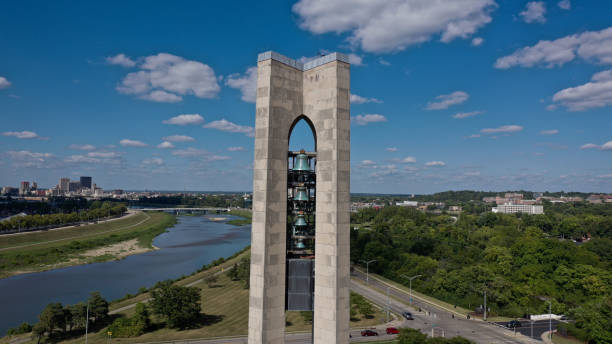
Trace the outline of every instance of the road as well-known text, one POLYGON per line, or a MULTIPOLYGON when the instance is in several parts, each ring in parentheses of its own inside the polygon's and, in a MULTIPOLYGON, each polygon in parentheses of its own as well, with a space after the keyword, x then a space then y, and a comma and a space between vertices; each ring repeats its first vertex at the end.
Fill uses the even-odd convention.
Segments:
MULTIPOLYGON (((529 337, 533 336, 535 338, 540 338, 543 333, 549 331, 549 321, 547 320, 534 321, 532 327, 532 323, 528 320, 520 320, 521 326, 516 328, 516 332, 518 332, 529 337)), ((497 322, 495 323, 506 328, 510 331, 514 331, 514 329, 508 327, 508 322, 497 322)), ((551 322, 553 332, 556 329, 559 321, 554 319, 551 322)))
MULTIPOLYGON (((415 319, 411 321, 405 321, 402 325, 418 329, 427 334, 431 334, 433 328, 438 328, 437 332, 444 332, 445 337, 461 336, 480 344, 501 343, 537 343, 519 335, 515 336, 513 332, 493 324, 477 320, 469 320, 456 315, 453 319, 452 310, 446 310, 426 303, 421 300, 417 300, 423 312, 408 308, 409 296, 407 292, 393 288, 389 288, 389 300, 391 311, 398 313, 405 311, 410 311, 415 319)), ((387 289, 387 285, 371 276, 368 284, 375 289, 365 287, 366 275, 356 269, 352 276, 351 290, 359 293, 380 305, 386 305, 387 297, 382 291, 387 289)))

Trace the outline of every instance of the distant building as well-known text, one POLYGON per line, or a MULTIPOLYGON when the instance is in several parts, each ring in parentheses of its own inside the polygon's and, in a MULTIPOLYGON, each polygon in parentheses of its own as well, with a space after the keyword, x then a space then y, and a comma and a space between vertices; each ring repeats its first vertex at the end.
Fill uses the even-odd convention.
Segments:
POLYGON ((80 179, 80 184, 81 188, 87 189, 91 189, 92 187, 92 177, 88 176, 81 176, 80 179))
POLYGON ((405 201, 407 200, 400 202, 396 202, 396 206, 418 207, 418 202, 414 201, 405 201))
POLYGON ((70 181, 68 187, 68 192, 78 192, 81 186, 79 181, 70 181))
POLYGON ((18 195, 19 189, 13 187, 7 186, 6 186, 2 188, 2 194, 8 196, 18 195))
POLYGON ((26 195, 30 190, 30 186, 29 182, 25 181, 22 181, 20 184, 19 191, 19 195, 26 195))
POLYGON ((612 195, 596 194, 591 194, 587 199, 587 201, 593 204, 606 203, 611 203, 612 201, 612 195))
POLYGON ((537 205, 517 204, 508 203, 502 204, 496 207, 492 208, 492 213, 503 213, 507 214, 516 213, 539 214, 543 214, 544 213, 542 205, 537 205))
POLYGON ((59 192, 61 193, 65 193, 69 191, 69 187, 70 179, 68 178, 60 178, 60 181, 58 185, 59 187, 59 192))
POLYGON ((448 211, 451 213, 461 213, 462 211, 462 207, 460 206, 453 205, 448 207, 448 211))

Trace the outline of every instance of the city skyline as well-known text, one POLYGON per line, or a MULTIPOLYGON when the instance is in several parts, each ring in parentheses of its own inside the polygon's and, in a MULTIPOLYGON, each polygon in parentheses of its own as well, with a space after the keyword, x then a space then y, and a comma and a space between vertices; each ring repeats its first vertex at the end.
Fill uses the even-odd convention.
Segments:
MULTIPOLYGON (((292 3, 270 2, 233 8, 186 1, 179 9, 141 2, 96 4, 73 3, 32 6, 11 3, 0 16, 4 53, 0 55, 0 158, 0 185, 18 186, 21 181, 37 181, 40 186, 52 187, 60 177, 93 176, 105 189, 219 191, 251 191, 252 174, 256 68, 253 62, 258 54, 269 49, 305 60, 333 50, 349 54, 351 61, 351 185, 351 192, 422 194, 454 189, 612 192, 612 143, 610 110, 612 106, 612 51, 601 47, 612 46, 612 22, 607 15, 612 8, 607 2, 466 0, 447 5, 411 0, 382 4, 351 4, 341 0, 333 7, 323 0, 302 0, 292 3), (411 23, 394 22, 392 13, 402 13, 411 23)), ((312 146, 304 132, 299 132, 293 147, 312 146)))

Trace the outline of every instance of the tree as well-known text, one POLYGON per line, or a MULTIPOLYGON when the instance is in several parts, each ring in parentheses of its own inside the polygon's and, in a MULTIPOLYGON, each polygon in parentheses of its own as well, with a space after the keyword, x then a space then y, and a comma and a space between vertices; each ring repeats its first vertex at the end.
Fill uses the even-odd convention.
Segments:
POLYGON ((166 320, 167 325, 172 328, 178 328, 183 329, 187 327, 199 318, 201 307, 200 303, 201 296, 198 288, 192 287, 185 287, 176 285, 162 284, 161 288, 156 289, 152 291, 152 296, 151 307, 153 312, 166 320))
POLYGON ((218 277, 217 276, 213 274, 213 275, 207 278, 206 281, 208 287, 211 288, 216 285, 217 281, 218 281, 218 277))
POLYGON ((90 294, 89 303, 89 313, 91 317, 94 317, 94 321, 97 321, 106 318, 108 314, 108 302, 101 296, 100 292, 96 291, 90 294))
POLYGON ((59 328, 65 331, 66 326, 65 319, 64 310, 61 303, 49 303, 43 310, 39 315, 39 321, 37 330, 42 331, 42 333, 49 333, 49 337, 52 335, 55 328, 59 328))
POLYGON ((398 336, 398 340, 400 344, 422 344, 427 342, 427 336, 418 330, 410 328, 401 328, 398 336))
POLYGON ((68 306, 68 310, 70 311, 71 315, 71 328, 76 329, 85 328, 87 312, 87 306, 82 302, 77 304, 68 306))

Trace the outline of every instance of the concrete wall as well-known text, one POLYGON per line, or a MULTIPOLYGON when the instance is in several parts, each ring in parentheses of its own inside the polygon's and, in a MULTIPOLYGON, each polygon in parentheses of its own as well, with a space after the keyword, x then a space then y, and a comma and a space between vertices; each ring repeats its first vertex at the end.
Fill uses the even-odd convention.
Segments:
POLYGON ((289 131, 297 118, 304 114, 313 124, 316 132, 317 160, 317 187, 315 255, 315 343, 348 343, 349 313, 349 266, 350 248, 349 244, 350 170, 350 67, 345 56, 333 54, 309 63, 307 70, 299 62, 268 52, 258 63, 254 176, 249 321, 249 343, 283 343, 285 322, 285 272, 287 201, 287 158, 289 131))

